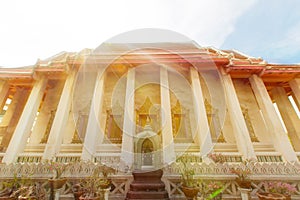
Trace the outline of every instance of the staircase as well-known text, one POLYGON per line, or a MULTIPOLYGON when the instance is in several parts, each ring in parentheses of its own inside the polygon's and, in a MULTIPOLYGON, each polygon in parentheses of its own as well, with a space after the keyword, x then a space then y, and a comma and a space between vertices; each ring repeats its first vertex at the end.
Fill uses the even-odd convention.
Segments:
POLYGON ((161 170, 150 171, 140 170, 136 170, 132 173, 134 178, 134 179, 132 183, 130 185, 130 189, 127 194, 125 200, 158 200, 156 199, 165 200, 169 200, 168 194, 166 190, 165 189, 165 185, 161 180, 162 174, 163 176, 163 171, 161 170))

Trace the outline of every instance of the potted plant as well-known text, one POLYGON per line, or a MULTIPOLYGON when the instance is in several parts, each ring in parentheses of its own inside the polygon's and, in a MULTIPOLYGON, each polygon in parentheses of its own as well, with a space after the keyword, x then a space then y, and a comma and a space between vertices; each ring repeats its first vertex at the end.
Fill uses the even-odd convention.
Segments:
POLYGON ((79 200, 80 196, 84 194, 85 192, 83 181, 82 181, 78 183, 77 183, 72 186, 72 190, 74 197, 75 200, 79 200))
POLYGON ((3 187, 0 192, 0 200, 12 200, 17 199, 18 196, 15 195, 15 192, 21 187, 28 183, 28 178, 22 177, 24 176, 18 177, 15 173, 13 179, 2 182, 2 187, 3 187))
POLYGON ((9 180, 2 182, 1 187, 0 196, 0 200, 5 200, 5 199, 9 200, 12 199, 10 200, 16 199, 15 197, 11 196, 13 192, 17 190, 20 186, 18 179, 15 176, 13 180, 9 180))
POLYGON ((54 200, 55 196, 55 193, 57 193, 57 190, 63 187, 64 184, 66 183, 67 179, 62 177, 63 173, 66 171, 70 164, 61 162, 56 162, 51 160, 51 161, 47 163, 49 167, 49 170, 53 172, 53 176, 50 180, 49 178, 48 180, 50 188, 50 200, 54 200))
POLYGON ((252 169, 254 161, 252 160, 246 160, 244 161, 238 165, 232 168, 231 169, 231 173, 237 175, 236 181, 240 188, 247 189, 251 189, 251 183, 250 176, 252 173, 252 169))
POLYGON ((84 181, 83 182, 83 187, 84 193, 78 198, 81 200, 97 200, 102 198, 103 199, 108 199, 108 193, 110 189, 111 182, 108 178, 108 174, 115 173, 115 170, 112 168, 102 164, 99 165, 96 165, 96 166, 93 172, 93 175, 84 181))
POLYGON ((81 200, 100 200, 100 186, 102 182, 101 178, 99 178, 99 174, 96 172, 94 172, 92 176, 84 180, 82 184, 83 184, 83 188, 82 190, 84 191, 82 195, 78 198, 81 200))
POLYGON ((107 177, 111 174, 117 173, 115 172, 117 171, 113 168, 103 164, 100 164, 98 168, 99 168, 99 170, 103 177, 102 178, 103 181, 102 182, 101 188, 104 189, 105 189, 109 188, 111 184, 111 180, 107 177))
POLYGON ((217 200, 222 198, 222 193, 224 189, 224 186, 222 182, 216 181, 210 181, 208 182, 202 182, 204 183, 200 184, 201 186, 201 197, 204 199, 208 200, 212 199, 217 200))
MULTIPOLYGON (((291 195, 295 193, 296 191, 296 187, 288 183, 279 181, 272 181, 270 182, 266 182, 264 183, 264 187, 267 193, 272 195, 275 194, 280 194, 284 196, 285 198, 285 199, 289 200, 291 199, 291 195)), ((260 195, 261 196, 263 194, 259 193, 258 196, 260 195)))
POLYGON ((53 176, 52 178, 48 180, 51 188, 56 189, 58 189, 62 187, 66 182, 66 178, 63 178, 62 176, 65 171, 66 171, 70 164, 68 163, 64 163, 60 162, 50 161, 49 164, 49 170, 53 172, 53 176))
POLYGON ((37 183, 33 183, 35 184, 20 187, 19 189, 15 191, 12 195, 13 197, 17 197, 18 200, 46 200, 46 192, 44 188, 39 184, 37 183))
POLYGON ((199 191, 198 184, 197 186, 197 181, 194 179, 195 171, 194 167, 191 164, 192 158, 194 155, 189 154, 185 154, 175 160, 179 165, 180 175, 181 173, 182 184, 181 188, 187 199, 194 199, 197 195, 199 191))

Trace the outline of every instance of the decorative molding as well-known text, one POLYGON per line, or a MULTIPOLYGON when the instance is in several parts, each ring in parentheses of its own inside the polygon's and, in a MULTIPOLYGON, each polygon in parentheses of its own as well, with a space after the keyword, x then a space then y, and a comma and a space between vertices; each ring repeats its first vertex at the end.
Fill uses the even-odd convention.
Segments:
MULTIPOLYGON (((252 198, 256 198, 256 191, 264 191, 263 184, 264 181, 273 180, 288 182, 297 187, 296 194, 291 197, 294 199, 300 198, 300 172, 299 163, 261 163, 257 162, 250 166, 253 172, 250 177, 253 189, 251 193, 252 198)), ((224 190, 221 197, 228 199, 240 198, 240 193, 238 189, 238 185, 235 180, 236 176, 230 172, 232 167, 239 165, 239 163, 225 163, 221 164, 198 162, 190 162, 189 165, 195 169, 195 174, 194 178, 200 181, 215 180, 224 183, 224 190)), ((49 164, 40 162, 36 163, 27 163, 0 164, 0 180, 13 179, 16 174, 19 177, 29 177, 33 181, 37 181, 41 184, 46 187, 47 181, 52 175, 49 164)), ((67 183, 60 191, 61 197, 68 198, 72 198, 71 186, 80 180, 89 177, 97 165, 97 163, 89 162, 74 162, 63 175, 68 179, 67 183)), ((173 164, 164 168, 164 175, 162 180, 164 181, 167 190, 171 199, 185 199, 180 188, 181 182, 178 163, 173 163, 173 164)), ((112 181, 113 186, 108 199, 124 199, 129 188, 132 178, 131 172, 129 170, 127 173, 117 170, 117 174, 111 175, 109 177, 112 181)), ((96 159, 110 166, 118 166, 120 161, 118 157, 114 156, 100 156, 96 159)))

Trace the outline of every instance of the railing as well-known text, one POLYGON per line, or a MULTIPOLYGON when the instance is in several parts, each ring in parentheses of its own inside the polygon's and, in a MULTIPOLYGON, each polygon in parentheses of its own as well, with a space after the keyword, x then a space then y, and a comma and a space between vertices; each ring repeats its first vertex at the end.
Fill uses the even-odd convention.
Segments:
POLYGON ((227 162, 242 162, 242 156, 238 155, 224 155, 226 163, 227 162))
POLYGON ((75 162, 79 162, 81 158, 79 155, 75 156, 68 155, 64 156, 63 155, 59 156, 56 156, 55 159, 56 162, 69 163, 75 162))
POLYGON ((32 163, 36 163, 41 162, 42 158, 41 156, 19 156, 17 160, 18 163, 29 163, 27 162, 32 163))
POLYGON ((258 162, 283 162, 282 157, 283 156, 275 155, 258 155, 257 158, 258 162))
MULTIPOLYGON (((252 182, 252 197, 256 197, 255 194, 258 191, 264 191, 263 182, 269 180, 278 180, 288 182, 296 186, 297 190, 296 194, 291 198, 295 199, 300 198, 300 165, 298 162, 294 163, 286 163, 282 162, 272 163, 265 163, 255 162, 251 168, 253 173, 251 174, 250 178, 252 182)), ((207 163, 200 163, 189 163, 190 167, 194 167, 196 174, 194 177, 200 181, 210 180, 214 180, 222 182, 225 188, 223 192, 223 199, 229 199, 240 198, 240 194, 237 183, 235 181, 236 176, 230 172, 231 168, 239 165, 241 163, 207 163)), ((38 180, 44 185, 46 185, 48 179, 52 176, 52 172, 49 167, 49 163, 15 163, 10 165, 0 164, 0 180, 11 179, 16 175, 20 177, 29 177, 33 180, 38 180)), ((71 189, 72 185, 80 180, 90 176, 95 168, 95 163, 89 162, 76 162, 71 164, 64 175, 68 179, 67 183, 60 192, 62 197, 65 199, 73 199, 71 189)), ((170 197, 170 199, 184 199, 181 189, 181 181, 179 171, 179 163, 174 163, 164 169, 163 180, 170 197)), ((120 199, 124 199, 132 180, 132 176, 130 172, 126 173, 119 171, 116 175, 111 175, 112 185, 109 198, 113 200, 120 199)), ((115 160, 109 158, 105 161, 112 160, 114 165, 115 160)))
POLYGON ((99 162, 114 168, 115 169, 119 171, 120 165, 120 154, 116 153, 117 154, 112 153, 110 154, 108 154, 104 156, 103 155, 99 155, 95 156, 94 160, 95 162, 99 162))
POLYGON ((20 163, 38 163, 42 161, 42 154, 40 153, 28 154, 24 153, 26 154, 20 154, 17 159, 17 162, 20 163))

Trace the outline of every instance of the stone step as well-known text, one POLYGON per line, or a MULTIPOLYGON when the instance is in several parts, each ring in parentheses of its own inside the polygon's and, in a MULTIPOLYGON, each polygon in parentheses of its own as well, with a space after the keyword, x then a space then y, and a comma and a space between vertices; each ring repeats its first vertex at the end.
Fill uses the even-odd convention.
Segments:
POLYGON ((168 193, 165 191, 158 191, 160 192, 156 191, 129 191, 127 194, 127 198, 130 199, 161 199, 168 198, 168 193))
POLYGON ((167 191, 165 189, 165 185, 161 180, 162 174, 163 176, 163 170, 147 171, 139 170, 135 170, 133 173, 134 180, 133 181, 130 185, 130 191, 128 191, 126 196, 126 200, 159 200, 169 200, 167 191))
POLYGON ((135 182, 130 185, 130 190, 135 191, 164 191, 165 189, 165 184, 163 182, 159 183, 146 183, 140 184, 135 182))

